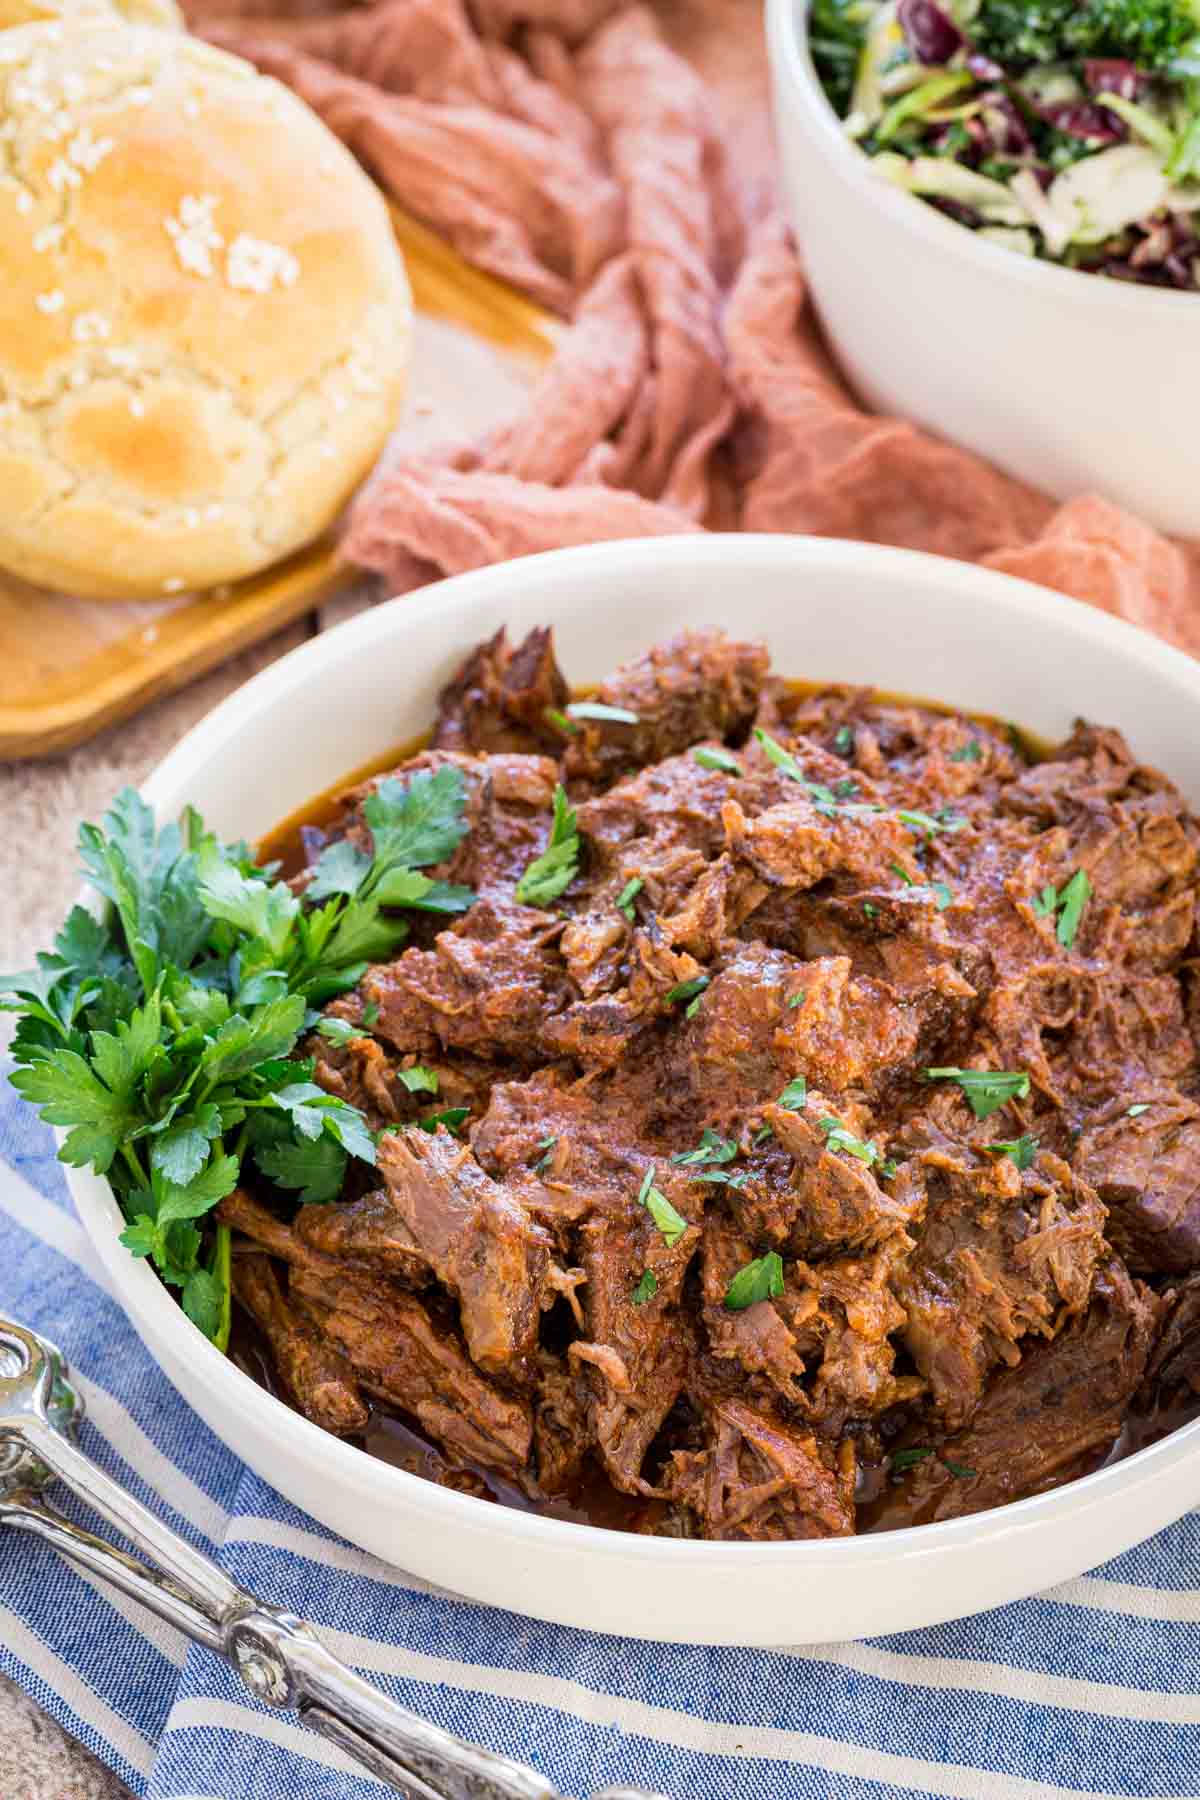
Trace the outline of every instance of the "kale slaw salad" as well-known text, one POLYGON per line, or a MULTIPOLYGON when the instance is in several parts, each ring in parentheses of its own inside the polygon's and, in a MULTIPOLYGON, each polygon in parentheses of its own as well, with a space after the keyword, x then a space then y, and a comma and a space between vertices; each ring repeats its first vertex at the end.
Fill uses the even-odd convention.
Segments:
POLYGON ((810 49, 822 85, 847 134, 866 154, 879 175, 1009 251, 1121 280, 1179 290, 1200 289, 1200 0, 916 0, 813 0, 809 24, 810 49))

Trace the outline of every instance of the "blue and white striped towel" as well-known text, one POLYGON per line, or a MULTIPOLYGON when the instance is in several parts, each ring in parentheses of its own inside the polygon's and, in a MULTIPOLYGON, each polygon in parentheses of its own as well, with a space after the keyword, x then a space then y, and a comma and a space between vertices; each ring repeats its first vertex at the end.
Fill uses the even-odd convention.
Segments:
MULTIPOLYGON (((71 1207, 48 1133, 0 1081, 0 1307, 63 1343, 87 1400, 86 1451, 251 1589, 314 1620, 337 1652, 409 1706, 459 1734, 541 1766, 564 1791, 582 1796, 621 1780, 690 1800, 903 1800, 918 1794, 977 1800, 1200 1796, 1200 1514, 1193 1513, 1140 1549, 1045 1596, 948 1626, 873 1642, 765 1652, 634 1643, 536 1623, 438 1594, 337 1540, 247 1471, 189 1410, 155 1365, 103 1285, 71 1207)), ((253 1703, 221 1662, 102 1590, 24 1538, 0 1539, 0 1666, 148 1800, 380 1800, 387 1791, 309 1733, 253 1703)), ((13 1791, 0 1770, 0 1800, 13 1791)))

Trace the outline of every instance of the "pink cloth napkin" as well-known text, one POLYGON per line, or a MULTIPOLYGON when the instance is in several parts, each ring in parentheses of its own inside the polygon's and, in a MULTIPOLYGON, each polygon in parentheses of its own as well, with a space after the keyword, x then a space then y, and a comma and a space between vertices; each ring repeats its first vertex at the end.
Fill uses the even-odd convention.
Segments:
POLYGON ((664 43, 647 8, 606 0, 395 0, 328 13, 303 0, 285 18, 261 13, 262 0, 194 0, 193 26, 290 85, 317 110, 384 187, 477 263, 572 321, 560 348, 520 414, 476 444, 399 454, 354 506, 345 539, 348 556, 401 591, 431 578, 558 545, 710 527, 835 535, 925 549, 1021 575, 1130 619, 1191 650, 1200 650, 1200 558, 1099 497, 1083 494, 1062 507, 904 421, 864 413, 842 384, 816 332, 798 256, 776 217, 756 217, 734 179, 712 96, 696 73, 664 43))

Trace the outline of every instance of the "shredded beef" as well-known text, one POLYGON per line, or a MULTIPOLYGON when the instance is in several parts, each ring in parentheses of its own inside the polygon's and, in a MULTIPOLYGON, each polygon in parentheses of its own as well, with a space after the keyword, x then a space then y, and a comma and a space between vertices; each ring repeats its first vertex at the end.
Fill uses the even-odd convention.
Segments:
MULTIPOLYGON (((314 1031, 301 1048, 320 1086, 360 1109, 377 1136, 375 1165, 354 1157, 337 1200, 304 1204, 252 1176, 217 1213, 234 1232, 234 1286, 297 1405, 332 1431, 358 1437, 371 1402, 429 1439, 434 1478, 510 1492, 604 1523, 730 1540, 823 1537, 969 1513, 1060 1484, 1200 1406, 1200 977, 1196 976, 1200 829, 1167 777, 1138 763, 1119 733, 1080 723, 1064 745, 1036 757, 1011 730, 851 687, 802 690, 770 676, 762 647, 695 629, 632 660, 573 711, 549 631, 512 645, 503 630, 473 652, 443 691, 432 747, 402 761, 396 776, 449 767, 461 774, 466 834, 431 877, 465 885, 473 896, 460 917, 413 916, 409 941, 326 1008, 347 1030, 314 1031), (549 850, 558 786, 575 816, 558 879, 517 900, 522 875, 549 850)), ((372 847, 363 804, 379 777, 354 790, 291 864, 302 895, 315 850, 339 838, 372 847)))

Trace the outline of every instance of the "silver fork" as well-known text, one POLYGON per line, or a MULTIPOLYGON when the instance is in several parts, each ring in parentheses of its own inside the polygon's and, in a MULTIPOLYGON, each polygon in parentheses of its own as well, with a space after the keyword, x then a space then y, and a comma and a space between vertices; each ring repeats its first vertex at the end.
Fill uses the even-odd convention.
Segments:
MULTIPOLYGON (((568 1800, 537 1771, 454 1737, 395 1703, 335 1657, 303 1619, 262 1601, 229 1578, 91 1462, 77 1446, 77 1430, 85 1410, 61 1352, 45 1338, 0 1316, 0 1523, 38 1536, 76 1566, 101 1578, 231 1664, 255 1698, 270 1706, 294 1710, 301 1720, 410 1800, 568 1800), (142 1554, 132 1555, 70 1521, 40 1494, 59 1478, 142 1554)), ((668 1800, 630 1788, 609 1788, 592 1800, 668 1800)))

